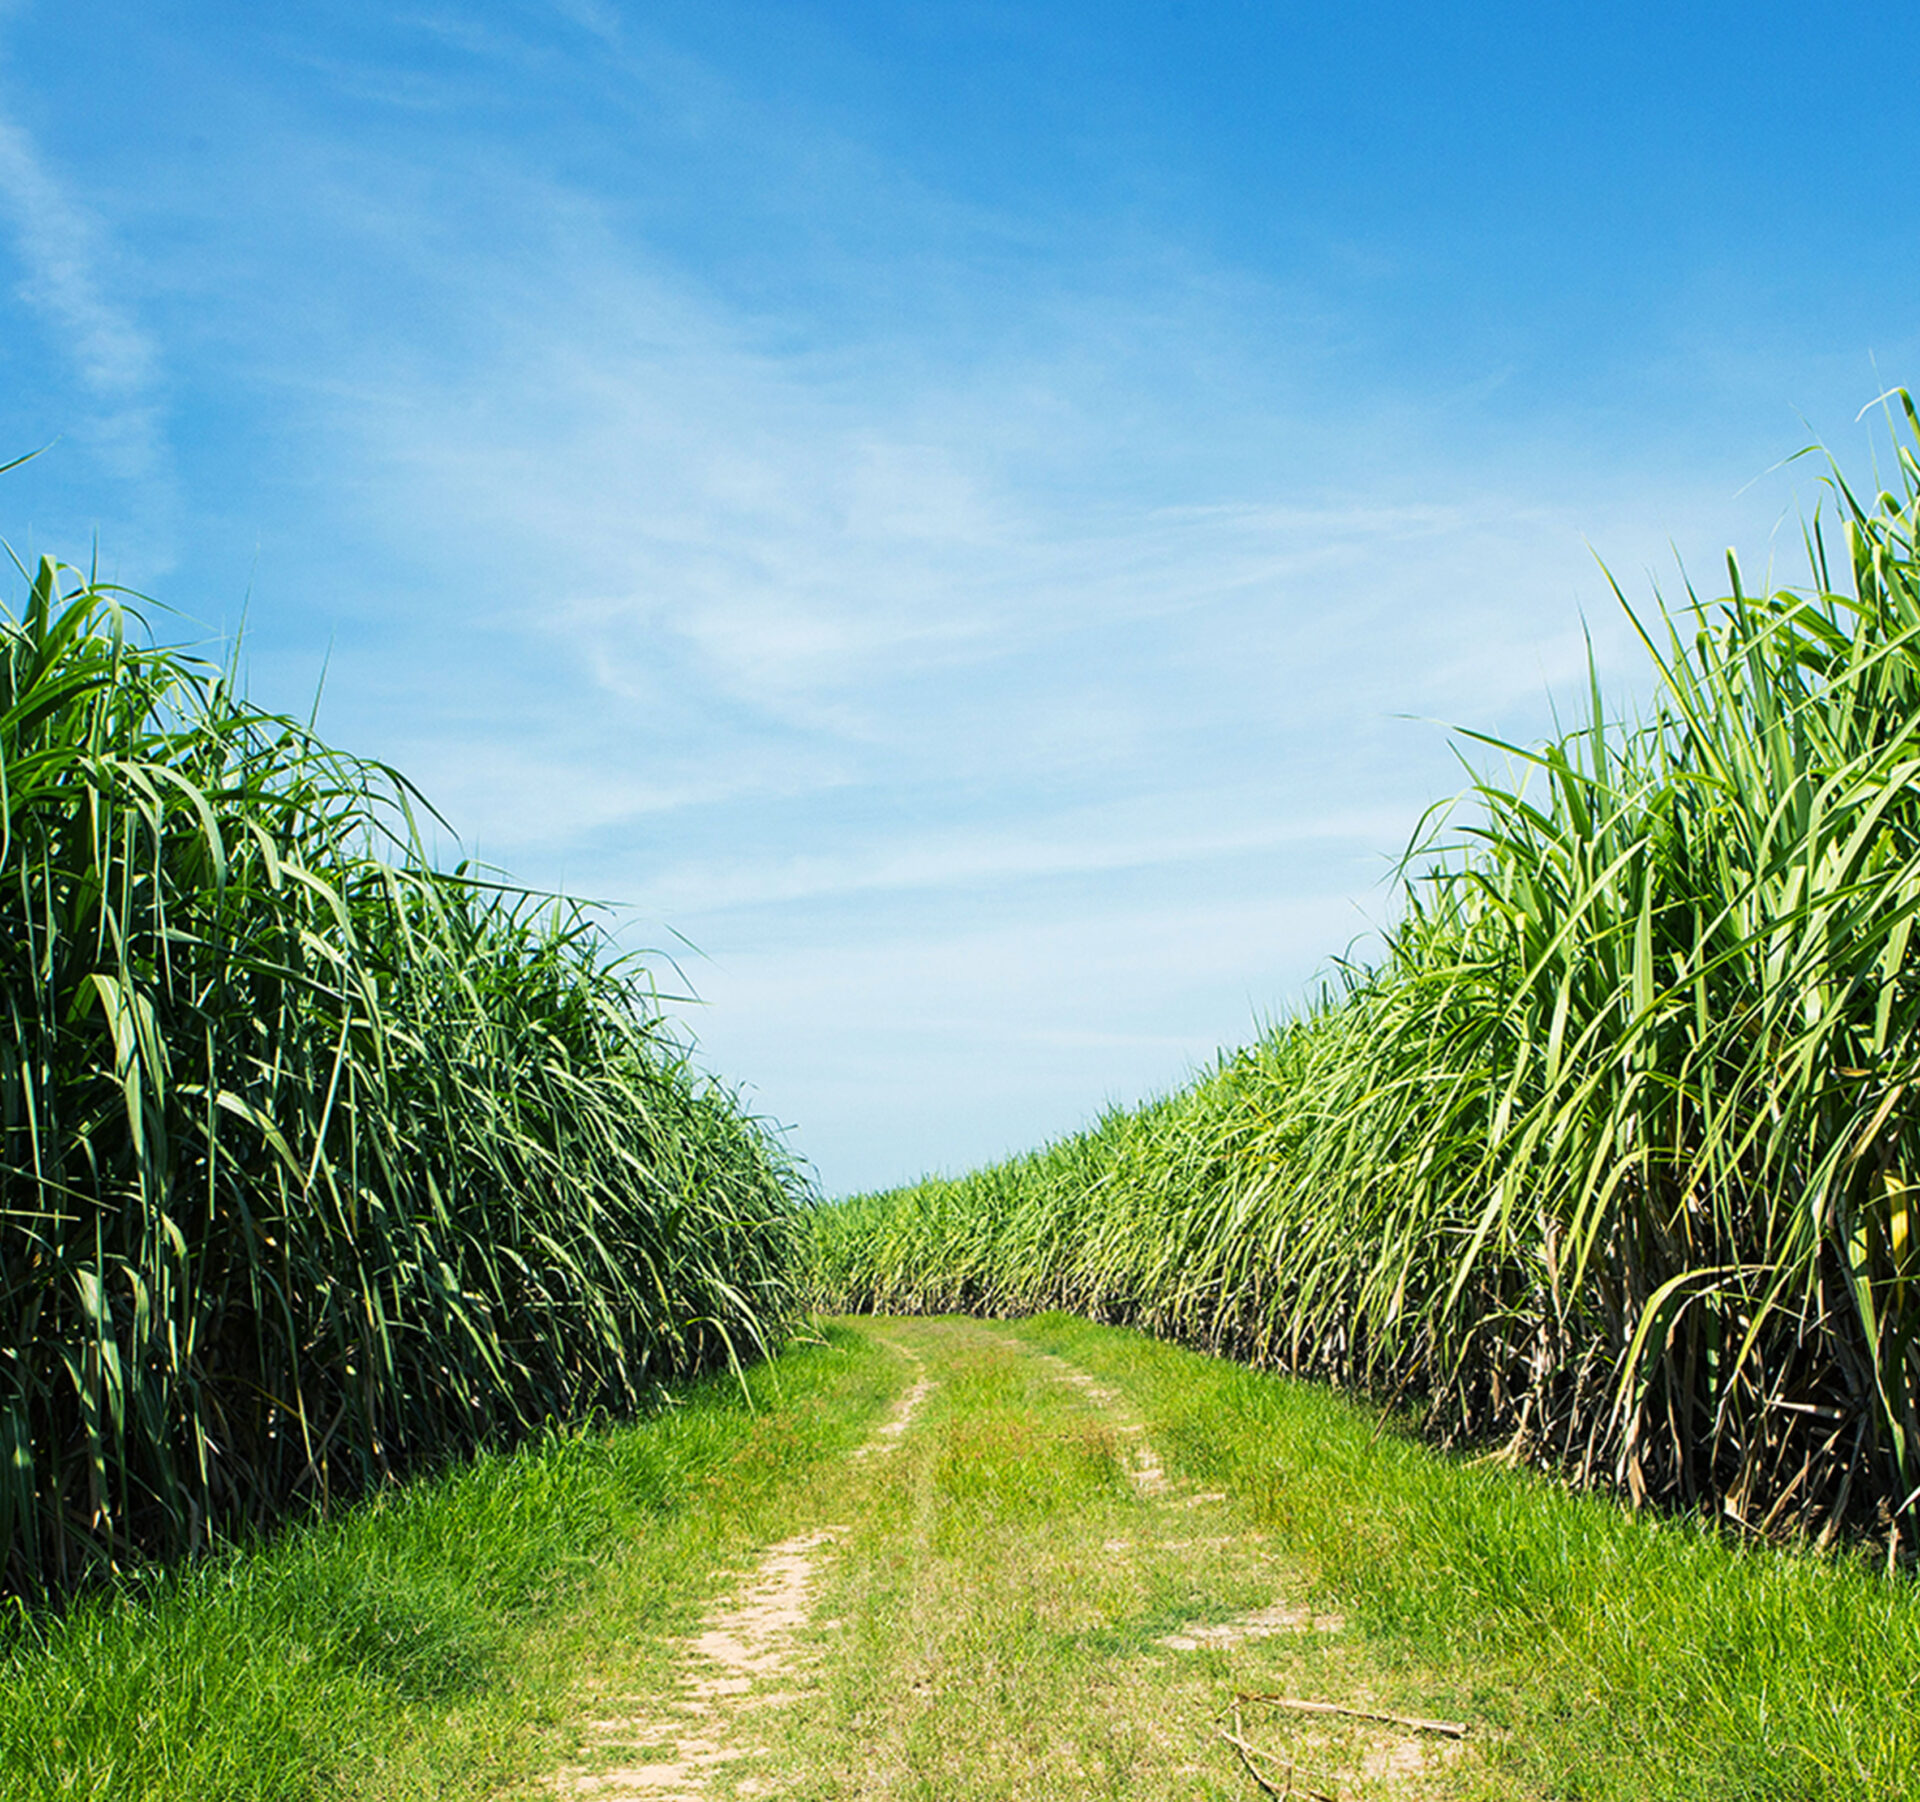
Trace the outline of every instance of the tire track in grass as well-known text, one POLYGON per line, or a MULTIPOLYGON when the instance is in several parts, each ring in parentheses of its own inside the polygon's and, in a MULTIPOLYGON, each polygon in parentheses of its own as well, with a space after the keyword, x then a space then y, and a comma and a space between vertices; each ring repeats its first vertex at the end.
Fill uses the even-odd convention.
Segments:
MULTIPOLYGON (((1110 1419, 1111 1430, 1128 1445, 1123 1467, 1135 1492, 1140 1498, 1190 1511, 1226 1502, 1222 1492, 1184 1493, 1175 1486, 1148 1435, 1148 1429, 1122 1393, 1103 1384, 1086 1371, 1052 1352, 1033 1354, 1060 1380, 1079 1392, 1093 1408, 1110 1419)), ((1160 1647, 1180 1651, 1230 1647, 1249 1640, 1289 1633, 1344 1631, 1345 1619, 1337 1613, 1317 1613, 1284 1598, 1224 1622, 1194 1622, 1156 1640, 1160 1647)), ((1235 1543, 1230 1536, 1205 1541, 1161 1539, 1161 1551, 1180 1551, 1202 1544, 1217 1548, 1235 1543)), ((1111 1541, 1108 1548, 1120 1553, 1134 1549, 1127 1541, 1111 1541)))
POLYGON ((1108 1416, 1116 1433, 1129 1442, 1129 1453, 1124 1465, 1129 1482, 1140 1497, 1154 1499, 1166 1496, 1172 1489, 1163 1463, 1147 1436, 1146 1425, 1130 1409, 1123 1396, 1056 1354, 1042 1352, 1033 1355, 1061 1381, 1080 1392, 1095 1410, 1108 1416))
MULTIPOLYGON (((803 1696, 810 1673, 795 1641, 812 1618, 824 1554, 847 1538, 848 1527, 829 1524, 769 1546, 745 1581, 736 1600, 713 1613, 684 1645, 679 1695, 663 1707, 649 1697, 629 1697, 635 1712, 588 1721, 581 1751, 599 1758, 562 1769, 551 1786, 560 1797, 601 1802, 705 1802, 722 1793, 741 1802, 775 1793, 749 1769, 735 1774, 729 1769, 765 1757, 768 1747, 751 1742, 747 1716, 791 1706, 803 1696)), ((921 1373, 871 1439, 848 1455, 852 1462, 884 1457, 896 1449, 935 1385, 916 1352, 895 1346, 921 1373)))
MULTIPOLYGON (((608 1769, 577 1768, 563 1773, 554 1786, 563 1797, 600 1797, 606 1802, 678 1802, 712 1795, 711 1781, 728 1766, 763 1754, 765 1747, 744 1742, 741 1717, 754 1710, 782 1706, 793 1699, 793 1692, 764 1685, 789 1683, 795 1675, 793 1636, 810 1615, 818 1554, 845 1533, 845 1527, 829 1527, 785 1540, 766 1551, 734 1604, 710 1616, 688 1645, 682 1693, 664 1712, 607 1718, 590 1723, 589 1750, 627 1753, 627 1760, 608 1769)), ((736 1784, 734 1795, 752 1794, 748 1785, 736 1784)))
POLYGON ((911 1362, 920 1373, 901 1399, 890 1417, 867 1443, 855 1449, 851 1456, 856 1461, 884 1455, 896 1449, 936 1384, 925 1374, 924 1363, 918 1354, 891 1341, 884 1341, 894 1350, 911 1362))
MULTIPOLYGON (((1364 1795, 1400 1798, 1432 1793, 1433 1780, 1442 1779, 1463 1753, 1461 1738, 1432 1735, 1431 1726, 1372 1716, 1352 1698, 1352 1713, 1342 1714, 1340 1704, 1321 1705, 1317 1719, 1304 1724, 1270 1699, 1233 1687, 1224 1709, 1235 1731, 1218 1735, 1234 1752, 1259 1793, 1307 1798, 1333 1794, 1357 1780, 1364 1795), (1338 1766, 1341 1776, 1320 1779, 1336 1785, 1330 1792, 1314 1788, 1308 1774, 1338 1766), (1246 1736, 1258 1730, 1242 1718, 1248 1712, 1262 1717, 1266 1748, 1246 1736)), ((1186 1493, 1168 1474, 1142 1420, 1124 1395, 1055 1352, 1037 1351, 1035 1358, 1109 1420, 1110 1428, 1127 1448, 1122 1466, 1137 1497, 1154 1505, 1162 1520, 1169 1509, 1189 1511, 1226 1503, 1221 1492, 1186 1493)), ((1337 1612, 1317 1612, 1284 1592, 1302 1587, 1296 1575, 1272 1603, 1220 1621, 1194 1620, 1155 1639, 1156 1647, 1178 1653, 1226 1653, 1259 1640, 1344 1633, 1346 1618, 1337 1612)), ((1243 1535, 1197 1540, 1168 1537, 1149 1535, 1149 1549, 1126 1540, 1108 1540, 1107 1550, 1129 1555, 1148 1549, 1161 1554, 1223 1549, 1246 1543, 1243 1535)))

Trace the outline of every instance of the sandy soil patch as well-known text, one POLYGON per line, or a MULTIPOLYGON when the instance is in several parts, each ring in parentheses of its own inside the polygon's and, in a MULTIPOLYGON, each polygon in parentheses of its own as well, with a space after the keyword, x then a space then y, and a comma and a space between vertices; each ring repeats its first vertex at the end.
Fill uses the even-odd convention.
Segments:
POLYGON ((589 1721, 582 1750, 621 1758, 609 1768, 574 1767, 560 1774, 554 1786, 560 1796, 601 1798, 605 1802, 656 1802, 752 1793, 750 1781, 717 1787, 728 1766, 764 1750, 740 1739, 740 1717, 754 1710, 789 1705, 800 1693, 792 1687, 768 1687, 789 1682, 799 1669, 794 1637, 809 1619, 820 1553, 848 1531, 836 1526, 797 1536, 768 1549, 734 1603, 713 1614, 686 1646, 686 1667, 678 1695, 664 1707, 589 1721))
POLYGON ((876 1431, 874 1438, 855 1450, 851 1455, 856 1460, 885 1455, 897 1447, 920 1408, 936 1385, 923 1375, 906 1392, 891 1418, 876 1431))
POLYGON ((1336 1633, 1345 1629, 1345 1618, 1337 1613, 1316 1613, 1288 1603, 1278 1603, 1226 1622, 1190 1625, 1155 1641, 1161 1646, 1175 1651, 1194 1651, 1206 1648, 1222 1648, 1280 1635, 1313 1632, 1336 1633))

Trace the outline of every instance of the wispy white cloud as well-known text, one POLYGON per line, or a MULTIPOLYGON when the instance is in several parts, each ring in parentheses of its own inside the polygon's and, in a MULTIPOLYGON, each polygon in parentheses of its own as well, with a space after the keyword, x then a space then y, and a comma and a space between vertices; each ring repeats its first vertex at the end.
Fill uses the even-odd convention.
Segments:
MULTIPOLYGON (((875 357, 868 365, 780 350, 778 335, 618 233, 587 196, 509 181, 489 194, 512 259, 429 225, 433 254, 459 251, 433 314, 455 354, 403 342, 363 358, 354 384, 313 390, 335 463, 367 472, 365 500, 392 545, 433 565, 461 598, 458 628, 436 636, 409 713, 382 741, 485 856, 534 881, 587 888, 726 955, 752 945, 784 908, 841 906, 855 939, 871 932, 868 909, 918 897, 931 911, 1105 873, 1201 892, 1193 873, 1235 858, 1367 884, 1385 872, 1425 805, 1460 784, 1440 728, 1389 722, 1398 713, 1532 734, 1545 726, 1544 692, 1577 682, 1587 653, 1578 604, 1593 610, 1603 664, 1618 669, 1624 648, 1582 534, 1609 526, 1502 472, 1401 463, 1382 481, 1366 445, 1309 414, 1269 429, 1309 447, 1243 472, 1187 453, 1193 422, 1150 395, 1131 403, 1167 429, 1136 429, 1132 457, 1088 473, 1107 399, 1078 385, 1070 350, 1024 344, 955 376, 875 357), (483 662, 489 701, 455 730, 418 701, 427 684, 470 691, 483 662), (1164 798, 1122 819, 1082 805, 1087 795, 1164 798)), ((1631 554, 1656 551, 1673 513, 1636 522, 1618 508, 1631 554)), ((1292 967, 1311 969, 1345 942, 1341 932, 1291 948, 1292 967)))
POLYGON ((552 0, 553 12, 612 46, 621 42, 621 18, 616 9, 602 0, 552 0))
POLYGON ((1132 831, 1118 830, 1110 808, 1021 820, 990 830, 916 832, 883 836, 838 854, 793 854, 782 858, 743 854, 674 863, 627 900, 648 916, 668 919, 729 909, 927 889, 977 892, 1035 880, 1201 864, 1288 849, 1310 857, 1327 841, 1343 841, 1379 851, 1409 830, 1406 814, 1378 805, 1322 817, 1260 818, 1249 809, 1234 819, 1233 797, 1208 792, 1158 798, 1158 821, 1136 820, 1132 831))
POLYGON ((0 210, 9 220, 25 277, 17 292, 58 335, 97 411, 88 435, 103 463, 117 476, 144 482, 165 480, 168 460, 159 398, 160 362, 156 346, 129 310, 109 297, 109 274, 115 256, 103 225, 48 168, 25 129, 15 121, 0 119, 0 210))
MULTIPOLYGON (((705 768, 662 773, 645 761, 574 753, 558 735, 533 735, 527 743, 509 742, 501 736, 448 733, 429 720, 417 732, 397 732, 386 749, 466 843, 480 856, 512 862, 524 870, 613 833, 659 835, 662 817, 725 805, 747 794, 767 803, 814 797, 846 782, 846 773, 818 755, 729 755, 710 752, 705 768)), ((683 899, 662 893, 655 915, 670 918, 683 899)), ((638 903, 645 898, 629 881, 616 898, 638 903)))
MULTIPOLYGON (((1404 623, 1390 659, 1410 658, 1430 628, 1407 598, 1454 584, 1453 608, 1506 610, 1549 555, 1557 584, 1595 583, 1572 515, 1513 494, 1441 478, 1455 499, 1387 505, 1341 495, 1338 467, 1323 480, 1334 492, 1310 504, 1249 498, 1130 508, 1126 495, 1044 481, 1029 447, 1036 407, 1088 436, 1098 431, 1090 400, 1062 390, 1043 364, 974 369, 942 394, 879 368, 862 381, 843 368, 780 358, 756 344, 752 328, 599 243, 549 243, 545 295, 511 307, 514 331, 459 368, 392 367, 348 402, 343 421, 391 473, 379 490, 398 518, 523 564, 535 555, 561 606, 545 623, 574 637, 608 691, 639 700, 658 692, 660 639, 671 638, 720 692, 803 725, 861 731, 859 697, 879 682, 985 665, 1069 639, 1224 608, 1281 604, 1301 632, 1342 636, 1362 590, 1404 623)), ((1532 608, 1480 653, 1531 656, 1547 622, 1532 608)), ((1150 491, 1155 471, 1193 482, 1146 443, 1124 484, 1150 491)), ((492 269, 478 283, 496 308, 510 274, 492 269)))

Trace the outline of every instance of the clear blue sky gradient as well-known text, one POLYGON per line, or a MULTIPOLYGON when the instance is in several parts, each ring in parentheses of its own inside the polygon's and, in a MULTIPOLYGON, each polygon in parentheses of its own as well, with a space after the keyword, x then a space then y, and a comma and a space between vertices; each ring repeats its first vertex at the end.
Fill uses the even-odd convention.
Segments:
POLYGON ((1788 576, 1819 469, 1780 461, 1817 436, 1859 472, 1874 452, 1856 412, 1889 384, 1920 382, 1920 248, 1903 194, 1919 128, 1901 85, 1920 48, 1920 13, 1862 6, 757 5, 559 0, 412 8, 17 0, 0 10, 0 453, 51 448, 0 482, 0 533, 156 594, 195 640, 244 627, 255 698, 304 711, 325 672, 323 729, 413 775, 474 853, 532 884, 609 898, 625 943, 678 946, 706 1061, 782 1122, 832 1193, 967 1166, 1169 1085, 1281 1012, 1390 910, 1389 869, 1426 805, 1460 786, 1447 724, 1535 737, 1594 647, 1624 706, 1644 681, 1595 555, 1640 598, 1686 571, 1713 590, 1724 546, 1788 576))

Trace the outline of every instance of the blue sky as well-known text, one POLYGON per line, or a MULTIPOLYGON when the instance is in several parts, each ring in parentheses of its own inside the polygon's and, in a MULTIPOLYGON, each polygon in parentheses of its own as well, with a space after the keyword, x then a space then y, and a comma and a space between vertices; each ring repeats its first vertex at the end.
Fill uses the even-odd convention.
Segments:
POLYGON ((87 561, 178 609, 183 637, 245 628, 254 697, 304 711, 325 669, 324 730, 409 772, 477 854, 528 882, 614 900, 624 942, 683 952, 704 1059, 781 1122, 833 1192, 968 1166, 1171 1084, 1284 1009, 1391 908, 1385 877, 1425 805, 1459 786, 1448 724, 1534 737, 1580 676, 1584 624, 1624 702, 1642 679, 1595 555, 1640 596, 1682 564, 1711 589, 1725 546, 1787 575, 1817 470, 1779 463, 1817 435, 1861 471, 1872 443, 1854 415, 1888 384, 1920 382, 1920 254, 1902 196, 1917 129, 1898 83, 1920 47, 1920 14, 1860 6, 696 4, 539 0, 441 7, 0 1, 0 453, 51 447, 0 485, 0 531, 20 553, 87 561))

